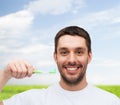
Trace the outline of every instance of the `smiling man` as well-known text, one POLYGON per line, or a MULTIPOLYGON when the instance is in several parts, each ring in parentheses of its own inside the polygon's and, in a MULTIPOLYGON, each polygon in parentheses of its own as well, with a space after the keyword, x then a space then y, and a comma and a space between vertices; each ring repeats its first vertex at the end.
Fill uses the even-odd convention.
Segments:
MULTIPOLYGON (((92 58, 91 44, 91 40, 89 35, 87 31, 84 30, 84 29, 77 26, 68 26, 70 27, 66 27, 59 31, 55 37, 55 47, 54 58, 61 76, 59 83, 56 83, 48 88, 43 90, 44 89, 34 89, 23 92, 14 96, 9 99, 5 100, 4 101, 0 103, 0 105, 120 105, 120 99, 116 96, 112 94, 95 87, 95 86, 91 85, 87 83, 86 74, 87 66, 90 62, 92 58)), ((27 76, 31 76, 34 69, 28 62, 24 61, 13 61, 15 62, 10 62, 6 68, 0 72, 0 89, 2 89, 5 84, 9 79, 13 77, 18 78, 23 78, 27 76)))
POLYGON ((61 79, 60 83, 61 85, 64 89, 73 90, 78 90, 83 88, 86 87, 87 84, 86 79, 86 69, 88 64, 91 60, 92 55, 91 50, 91 42, 87 32, 84 32, 81 28, 81 31, 77 30, 77 26, 75 31, 74 27, 69 28, 71 29, 66 29, 66 33, 64 33, 64 31, 60 33, 56 36, 56 40, 59 38, 59 41, 56 41, 56 45, 54 56, 56 62, 58 66, 59 71, 61 75, 61 79), (74 33, 78 31, 79 33, 76 34, 74 33), (83 38, 82 36, 83 34, 83 38), (89 41, 86 41, 87 40, 89 41))

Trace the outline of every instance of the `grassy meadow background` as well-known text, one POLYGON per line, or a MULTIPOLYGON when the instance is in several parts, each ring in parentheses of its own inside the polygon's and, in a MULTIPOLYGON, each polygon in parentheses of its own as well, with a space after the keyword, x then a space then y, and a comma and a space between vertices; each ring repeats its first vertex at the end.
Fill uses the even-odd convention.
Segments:
MULTIPOLYGON (((16 94, 24 91, 30 89, 36 88, 43 89, 41 88, 46 88, 49 86, 47 85, 6 85, 3 89, 1 93, 0 94, 0 100, 3 100, 8 98, 16 94)), ((97 85, 97 87, 98 87, 105 90, 110 92, 114 94, 120 98, 120 85, 97 85)))

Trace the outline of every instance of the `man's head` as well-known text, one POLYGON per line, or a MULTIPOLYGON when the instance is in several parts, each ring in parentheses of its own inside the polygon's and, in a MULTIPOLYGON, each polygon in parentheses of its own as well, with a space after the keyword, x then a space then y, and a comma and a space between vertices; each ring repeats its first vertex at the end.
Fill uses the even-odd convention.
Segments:
POLYGON ((82 37, 86 40, 86 44, 88 48, 88 52, 91 52, 91 40, 89 35, 87 31, 82 28, 81 28, 77 26, 68 26, 70 27, 66 27, 61 30, 56 34, 55 38, 54 42, 55 40, 55 51, 57 54, 57 50, 58 42, 60 37, 65 35, 78 36, 82 37))
POLYGON ((86 77, 85 76, 88 63, 91 61, 91 55, 92 57, 91 50, 91 41, 88 33, 83 29, 79 27, 75 26, 71 26, 63 29, 58 32, 55 38, 55 49, 54 58, 57 64, 59 71, 61 75, 61 83, 69 85, 75 85, 81 83, 82 80, 85 85, 86 81, 86 77))

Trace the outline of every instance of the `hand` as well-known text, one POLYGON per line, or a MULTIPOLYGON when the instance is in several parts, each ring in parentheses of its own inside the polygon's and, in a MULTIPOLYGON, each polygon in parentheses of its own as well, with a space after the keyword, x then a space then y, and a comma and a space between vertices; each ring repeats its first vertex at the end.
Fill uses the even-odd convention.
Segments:
POLYGON ((13 77, 18 79, 26 77, 30 77, 32 74, 34 70, 35 69, 31 66, 33 65, 31 65, 27 62, 22 60, 17 60, 19 61, 15 61, 8 63, 8 64, 4 71, 5 71, 5 72, 8 78, 9 76, 9 78, 13 77))

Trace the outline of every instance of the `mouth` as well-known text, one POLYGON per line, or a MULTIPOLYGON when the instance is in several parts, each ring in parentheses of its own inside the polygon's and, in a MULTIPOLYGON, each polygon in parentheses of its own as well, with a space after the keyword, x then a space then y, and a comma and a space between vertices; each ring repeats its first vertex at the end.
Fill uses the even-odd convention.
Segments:
POLYGON ((80 68, 78 67, 66 67, 66 70, 73 71, 74 71, 80 68))
POLYGON ((67 72, 71 74, 76 74, 79 70, 80 72, 80 68, 82 68, 82 65, 78 65, 80 66, 66 66, 64 67, 67 72))

